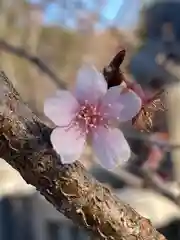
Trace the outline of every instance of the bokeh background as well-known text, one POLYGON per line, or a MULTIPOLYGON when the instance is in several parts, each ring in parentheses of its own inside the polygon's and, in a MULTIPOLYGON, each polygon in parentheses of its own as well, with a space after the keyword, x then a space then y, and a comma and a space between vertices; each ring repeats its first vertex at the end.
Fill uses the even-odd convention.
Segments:
MULTIPOLYGON (((141 214, 151 220, 154 226, 166 236, 168 240, 180 239, 180 115, 179 107, 180 91, 180 0, 45 0, 0 0, 0 69, 4 71, 23 98, 37 115, 46 121, 43 114, 43 105, 44 99, 54 93, 57 88, 72 88, 74 84, 77 70, 83 62, 91 62, 100 70, 109 63, 117 52, 122 49, 126 48, 126 57, 121 68, 127 79, 140 83, 147 95, 154 95, 164 87, 167 93, 162 101, 166 104, 168 111, 156 112, 151 133, 142 133, 123 124, 122 129, 132 149, 132 155, 129 161, 111 172, 106 171, 97 164, 91 151, 88 146, 82 157, 82 162, 86 167, 97 179, 110 187, 115 194, 133 207, 141 214)), ((0 163, 0 240, 86 240, 90 238, 86 232, 73 224, 58 212, 31 186, 27 185, 17 172, 1 158, 0 163)))

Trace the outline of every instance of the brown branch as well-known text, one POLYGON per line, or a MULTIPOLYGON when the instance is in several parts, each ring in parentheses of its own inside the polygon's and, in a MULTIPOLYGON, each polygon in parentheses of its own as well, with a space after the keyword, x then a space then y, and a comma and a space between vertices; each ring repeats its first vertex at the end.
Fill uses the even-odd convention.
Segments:
POLYGON ((66 88, 66 86, 64 82, 46 65, 41 59, 36 56, 33 55, 26 50, 21 47, 11 45, 5 41, 6 40, 0 39, 0 50, 2 50, 8 52, 17 56, 21 58, 23 58, 29 61, 37 67, 44 73, 53 80, 53 82, 58 86, 56 87, 62 88, 66 88))
POLYGON ((99 239, 114 240, 130 240, 134 239, 149 240, 163 240, 165 238, 153 228, 150 221, 142 217, 128 205, 124 203, 112 194, 109 189, 105 187, 90 176, 79 162, 69 165, 62 165, 59 158, 52 148, 49 140, 49 136, 51 129, 43 124, 30 110, 22 101, 17 93, 13 88, 6 76, 1 71, 0 76, 0 157, 4 158, 11 166, 18 170, 27 183, 34 185, 47 200, 54 205, 56 209, 69 218, 75 223, 94 233, 99 239))
MULTIPOLYGON (((57 76, 40 58, 31 54, 27 51, 24 49, 20 47, 14 46, 1 39, 0 42, 0 49, 13 54, 19 57, 20 57, 24 58, 32 63, 51 78, 55 83, 58 87, 65 88, 65 84, 57 76)), ((118 85, 124 80, 124 77, 122 73, 119 68, 123 61, 125 56, 125 50, 122 50, 116 55, 110 63, 108 67, 103 69, 103 73, 107 82, 108 82, 108 88, 118 85)), ((129 185, 137 187, 143 186, 143 179, 135 181, 135 179, 132 180, 131 178, 135 178, 136 177, 127 172, 122 171, 119 177, 126 182, 127 185, 129 185)), ((147 138, 144 140, 149 141, 149 143, 155 144, 156 143, 151 141, 147 138)), ((17 169, 18 169, 17 166, 12 165, 17 169)), ((159 190, 160 189, 156 187, 156 189, 158 189, 159 190)), ((139 139, 137 137, 137 136, 135 138, 139 139)), ((25 180, 27 181, 26 177, 25 180)), ((175 147, 177 146, 172 146, 175 147)))

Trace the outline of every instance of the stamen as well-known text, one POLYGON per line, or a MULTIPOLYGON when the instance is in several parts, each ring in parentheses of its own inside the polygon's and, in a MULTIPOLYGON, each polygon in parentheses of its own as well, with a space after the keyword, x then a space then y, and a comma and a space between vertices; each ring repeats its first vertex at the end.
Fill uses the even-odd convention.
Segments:
MULTIPOLYGON (((88 100, 85 100, 83 104, 81 105, 74 118, 66 127, 66 131, 69 131, 70 129, 70 128, 74 127, 78 130, 80 134, 79 137, 86 135, 90 133, 94 130, 99 126, 104 126, 102 127, 109 128, 110 123, 107 117, 107 113, 101 113, 99 110, 99 105, 95 105, 88 102, 88 100)), ((111 104, 109 104, 108 107, 111 107, 111 104)))

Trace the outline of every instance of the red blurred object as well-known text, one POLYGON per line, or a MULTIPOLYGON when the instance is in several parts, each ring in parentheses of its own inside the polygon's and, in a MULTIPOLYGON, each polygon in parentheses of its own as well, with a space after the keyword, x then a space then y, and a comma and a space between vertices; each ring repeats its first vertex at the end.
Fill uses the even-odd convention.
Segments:
MULTIPOLYGON (((160 166, 161 163, 164 157, 165 153, 163 149, 159 146, 157 145, 159 144, 153 143, 155 144, 151 145, 148 158, 146 162, 145 162, 143 167, 148 168, 149 168, 154 171, 157 171, 160 166)), ((157 132, 151 135, 151 139, 152 141, 163 142, 167 142, 168 140, 168 134, 166 133, 157 132)), ((164 177, 163 176, 160 176, 164 178, 165 176, 166 178, 165 174, 164 177)))

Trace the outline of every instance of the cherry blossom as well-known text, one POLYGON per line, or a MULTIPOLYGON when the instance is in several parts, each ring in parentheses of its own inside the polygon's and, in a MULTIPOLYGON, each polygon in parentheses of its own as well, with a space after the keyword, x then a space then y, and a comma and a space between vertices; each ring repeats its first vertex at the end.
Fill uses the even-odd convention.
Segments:
POLYGON ((129 159, 131 153, 130 148, 123 134, 116 124, 130 120, 140 111, 142 102, 139 96, 133 91, 123 86, 118 86, 107 89, 107 84, 102 74, 96 70, 94 66, 88 65, 84 65, 79 70, 77 74, 77 79, 75 88, 72 93, 65 90, 60 90, 53 96, 45 100, 44 107, 45 114, 57 127, 51 132, 51 140, 54 150, 60 155, 62 164, 69 164, 74 162, 80 158, 87 140, 90 141, 92 148, 100 164, 109 170, 115 168, 116 166, 129 159))

